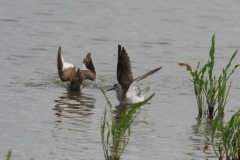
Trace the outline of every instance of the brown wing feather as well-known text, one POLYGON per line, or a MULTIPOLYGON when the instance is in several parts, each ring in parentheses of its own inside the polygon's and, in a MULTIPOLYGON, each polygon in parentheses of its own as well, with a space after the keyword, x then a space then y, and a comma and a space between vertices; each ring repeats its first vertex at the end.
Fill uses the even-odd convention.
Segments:
POLYGON ((72 68, 66 69, 61 72, 59 70, 58 74, 59 72, 59 76, 62 82, 65 82, 70 81, 72 83, 76 83, 81 82, 85 80, 85 76, 82 70, 78 68, 76 72, 76 68, 74 67, 72 68))
MULTIPOLYGON (((72 82, 69 85, 69 89, 74 90, 78 90, 82 88, 82 85, 81 85, 84 81, 85 80, 85 76, 82 70, 78 68, 76 71, 76 67, 70 64, 70 65, 67 69, 66 66, 63 70, 63 65, 64 67, 65 63, 61 54, 61 47, 59 47, 57 59, 57 63, 58 73, 60 78, 62 82, 66 82, 68 81, 72 82)), ((93 66, 91 67, 95 70, 93 66)), ((88 59, 90 58, 85 58, 88 59)), ((68 63, 67 65, 69 65, 68 63)))
POLYGON ((85 76, 82 70, 78 68, 76 76, 77 80, 81 82, 85 80, 85 76))
POLYGON ((74 66, 73 68, 69 68, 62 71, 58 71, 59 76, 62 82, 67 82, 68 81, 72 82, 72 81, 74 78, 76 74, 76 69, 74 66))
POLYGON ((62 57, 61 52, 61 47, 59 47, 57 58, 57 65, 58 71, 62 71, 63 65, 62 57))
POLYGON ((61 47, 59 47, 57 58, 57 63, 58 73, 60 78, 62 82, 66 82, 68 81, 72 82, 75 78, 76 74, 76 67, 65 69, 63 71, 63 66, 64 64, 63 59, 61 53, 61 47))
POLYGON ((96 73, 91 57, 91 53, 88 53, 86 57, 83 61, 83 63, 87 69, 90 69, 88 70, 83 70, 83 74, 85 75, 85 79, 88 79, 94 81, 96 78, 96 73))
POLYGON ((118 45, 118 56, 117 73, 117 77, 118 81, 122 88, 124 90, 128 89, 129 86, 134 79, 133 76, 131 69, 131 63, 128 55, 125 49, 124 50, 124 46, 121 50, 121 45, 118 45))
POLYGON ((63 71, 62 68, 63 70, 63 63, 64 63, 62 58, 61 51, 61 47, 59 47, 57 58, 57 63, 58 73, 60 78, 62 82, 70 81, 70 75, 75 74, 74 71, 76 70, 75 66, 74 68, 70 68, 63 71))

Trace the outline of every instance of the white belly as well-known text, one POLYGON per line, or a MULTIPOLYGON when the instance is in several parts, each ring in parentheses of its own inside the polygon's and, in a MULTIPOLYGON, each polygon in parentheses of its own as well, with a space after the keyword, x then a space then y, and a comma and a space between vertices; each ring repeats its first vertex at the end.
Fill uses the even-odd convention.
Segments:
POLYGON ((144 96, 141 97, 137 96, 135 92, 127 92, 126 97, 126 102, 124 103, 131 104, 136 103, 144 101, 144 96))

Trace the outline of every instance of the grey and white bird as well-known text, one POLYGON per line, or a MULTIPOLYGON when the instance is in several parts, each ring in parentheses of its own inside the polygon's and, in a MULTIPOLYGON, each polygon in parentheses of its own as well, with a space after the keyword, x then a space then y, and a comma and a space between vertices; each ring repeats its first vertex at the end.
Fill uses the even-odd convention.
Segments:
POLYGON ((89 70, 81 70, 79 67, 78 69, 72 64, 64 61, 64 59, 62 56, 61 51, 61 47, 59 47, 57 58, 57 63, 58 73, 60 78, 62 82, 69 82, 68 85, 69 89, 72 90, 81 90, 84 84, 85 79, 88 79, 94 81, 96 78, 96 73, 91 57, 91 53, 88 53, 86 57, 83 61, 83 65, 89 70))
POLYGON ((162 67, 157 68, 142 75, 135 79, 134 80, 133 75, 131 69, 131 63, 128 55, 125 49, 120 46, 122 45, 118 45, 118 56, 117 73, 117 77, 119 84, 114 84, 112 88, 106 91, 115 90, 116 92, 116 96, 118 100, 120 103, 131 104, 140 102, 144 101, 144 96, 149 92, 150 88, 149 86, 142 90, 140 90, 139 84, 138 82, 143 79, 161 69, 162 67))

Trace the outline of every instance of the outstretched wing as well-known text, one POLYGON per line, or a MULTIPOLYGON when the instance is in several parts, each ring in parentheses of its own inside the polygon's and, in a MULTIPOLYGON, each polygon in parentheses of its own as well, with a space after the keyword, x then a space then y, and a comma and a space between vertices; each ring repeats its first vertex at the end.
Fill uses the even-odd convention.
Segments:
POLYGON ((84 75, 85 75, 85 79, 88 79, 94 81, 96 78, 96 73, 91 57, 91 53, 88 53, 86 57, 83 61, 84 66, 88 69, 90 70, 82 70, 84 75))
POLYGON ((131 63, 128 55, 125 49, 123 48, 125 47, 121 48, 121 45, 118 45, 118 56, 117 73, 117 77, 118 81, 121 86, 123 90, 127 90, 134 79, 133 76, 131 69, 131 63))
POLYGON ((144 75, 138 77, 133 81, 136 82, 137 82, 145 78, 150 75, 151 75, 162 68, 163 67, 158 67, 160 68, 157 68, 144 74, 144 75))
POLYGON ((70 83, 75 76, 76 70, 76 68, 74 67, 75 66, 70 63, 65 62, 61 54, 61 47, 59 47, 57 58, 57 63, 58 73, 60 78, 62 82, 70 81, 70 83))
POLYGON ((138 82, 143 79, 150 75, 151 75, 161 69, 163 67, 158 67, 160 68, 157 68, 144 74, 144 75, 138 77, 130 84, 129 89, 130 90, 132 91, 133 89, 134 91, 138 89, 138 82))

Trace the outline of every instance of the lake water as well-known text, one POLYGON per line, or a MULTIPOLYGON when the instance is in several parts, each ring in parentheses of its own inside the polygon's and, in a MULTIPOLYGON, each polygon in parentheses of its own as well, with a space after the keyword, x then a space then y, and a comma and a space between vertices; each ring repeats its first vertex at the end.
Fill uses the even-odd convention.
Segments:
MULTIPOLYGON (((133 75, 137 77, 153 69, 162 66, 161 70, 141 81, 141 87, 150 86, 151 90, 147 97, 152 93, 156 94, 150 102, 138 110, 131 128, 132 132, 130 141, 122 156, 122 160, 197 159, 217 159, 211 147, 203 152, 204 145, 210 141, 211 125, 210 120, 201 120, 196 118, 198 113, 197 106, 192 84, 189 80, 190 75, 184 67, 179 67, 177 63, 182 62, 190 64, 193 68, 197 67, 197 62, 206 63, 211 44, 211 36, 216 33, 216 46, 214 74, 219 75, 236 49, 240 48, 240 0, 225 0, 211 1, 207 0, 195 1, 170 0, 166 1, 140 1, 136 0, 128 1, 105 1, 101 2, 96 0, 80 1, 75 0, 67 1, 61 0, 47 1, 25 0, 23 1, 1 1, 0 10, 0 67, 1 71, 0 84, 0 159, 4 159, 9 149, 12 148, 13 154, 12 159, 17 160, 39 159, 64 160, 82 159, 87 160, 104 159, 103 155, 100 132, 100 121, 104 111, 106 102, 99 88, 108 89, 116 82, 117 45, 120 44, 125 47, 131 59, 133 75), (97 81, 86 81, 84 89, 80 92, 69 92, 66 88, 67 84, 60 81, 57 71, 56 61, 58 46, 62 46, 62 53, 66 61, 82 68, 82 61, 88 52, 92 52, 92 59, 97 71, 97 81)), ((227 110, 239 110, 240 97, 240 68, 231 77, 233 81, 226 108, 224 121, 228 121, 233 113, 227 110)), ((114 91, 106 93, 113 105, 116 112, 121 112, 114 91)), ((240 56, 238 52, 230 69, 235 65, 240 63, 240 56)))

